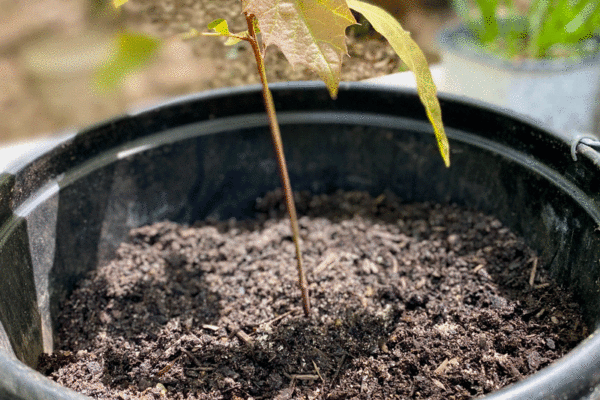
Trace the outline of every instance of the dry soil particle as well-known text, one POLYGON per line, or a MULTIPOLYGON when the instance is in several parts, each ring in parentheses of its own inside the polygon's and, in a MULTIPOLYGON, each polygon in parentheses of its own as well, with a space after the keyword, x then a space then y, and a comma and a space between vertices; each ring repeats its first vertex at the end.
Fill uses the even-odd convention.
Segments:
POLYGON ((193 228, 166 222, 133 230, 129 242, 122 245, 114 261, 100 268, 81 284, 63 308, 56 354, 44 357, 39 369, 61 384, 98 399, 348 399, 463 399, 497 390, 544 367, 576 345, 587 333, 571 297, 550 281, 533 251, 494 218, 455 206, 428 204, 402 204, 389 193, 373 199, 364 193, 339 193, 329 196, 298 196, 298 207, 303 215, 300 224, 313 308, 309 319, 300 312, 293 247, 287 221, 281 218, 283 208, 280 195, 271 193, 258 202, 259 216, 255 222, 203 223, 193 228))

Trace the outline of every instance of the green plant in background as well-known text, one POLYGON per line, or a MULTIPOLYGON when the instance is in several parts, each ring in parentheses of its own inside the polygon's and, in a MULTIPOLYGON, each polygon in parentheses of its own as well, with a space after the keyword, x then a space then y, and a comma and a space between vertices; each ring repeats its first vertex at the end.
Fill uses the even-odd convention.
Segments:
POLYGON ((507 58, 531 58, 538 59, 569 56, 582 57, 599 49, 593 35, 600 33, 600 0, 532 0, 526 12, 519 11, 513 0, 474 0, 474 4, 467 0, 452 0, 457 13, 474 33, 479 41, 495 53, 507 58))
MULTIPOLYGON (((304 314, 309 316, 310 306, 307 282, 302 263, 298 222, 273 99, 268 86, 264 61, 264 52, 270 44, 277 45, 292 65, 304 65, 318 74, 326 85, 332 98, 336 98, 339 86, 343 56, 347 53, 345 28, 356 23, 350 8, 363 15, 379 33, 386 38, 406 65, 416 76, 418 94, 433 128, 444 163, 449 166, 449 146, 442 122, 440 106, 435 86, 424 55, 410 36, 391 15, 380 8, 360 0, 241 0, 242 10, 247 22, 247 30, 239 33, 230 32, 227 22, 221 18, 211 22, 207 27, 213 32, 207 32, 202 35, 227 37, 225 45, 232 45, 246 40, 252 48, 262 85, 262 92, 278 164, 296 252, 298 279, 302 295, 304 314)), ((126 71, 139 65, 141 60, 146 60, 151 52, 145 50, 157 48, 152 40, 143 40, 138 38, 129 51, 122 45, 112 62, 102 71, 103 76, 122 76, 126 71)), ((114 7, 119 7, 129 0, 113 0, 114 7)), ((186 37, 193 37, 200 34, 192 30, 186 37)), ((115 82, 114 77, 109 83, 115 82)))
POLYGON ((119 34, 115 40, 116 44, 112 57, 100 69, 96 71, 94 79, 96 86, 102 90, 108 90, 119 84, 126 75, 148 64, 159 49, 161 44, 160 40, 147 35, 127 32, 124 32, 119 34))

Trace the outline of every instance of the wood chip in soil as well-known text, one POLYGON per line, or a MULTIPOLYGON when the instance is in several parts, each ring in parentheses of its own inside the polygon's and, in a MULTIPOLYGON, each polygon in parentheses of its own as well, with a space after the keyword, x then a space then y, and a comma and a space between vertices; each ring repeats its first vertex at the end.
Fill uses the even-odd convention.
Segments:
POLYGON ((294 250, 280 192, 273 192, 258 200, 256 221, 203 222, 192 227, 166 222, 134 229, 113 260, 84 279, 66 303, 60 316, 56 353, 42 357, 39 369, 57 382, 96 399, 465 399, 494 391, 541 369, 573 348, 588 333, 571 295, 552 283, 535 253, 495 218, 452 205, 405 204, 388 192, 374 199, 362 191, 313 196, 303 193, 297 195, 303 249, 312 299, 311 318, 303 317, 296 280, 294 250))

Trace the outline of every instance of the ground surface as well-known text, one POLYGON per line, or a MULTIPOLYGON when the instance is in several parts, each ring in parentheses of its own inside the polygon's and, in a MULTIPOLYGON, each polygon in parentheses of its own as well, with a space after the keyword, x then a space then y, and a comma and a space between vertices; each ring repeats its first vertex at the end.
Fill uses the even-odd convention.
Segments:
MULTIPOLYGON (((224 47, 220 39, 206 37, 184 43, 173 35, 187 32, 192 28, 205 32, 207 23, 217 18, 225 18, 231 23, 233 30, 244 29, 239 0, 130 0, 119 17, 92 18, 88 0, 0 0, 0 125, 0 144, 20 139, 58 132, 70 127, 82 127, 122 113, 129 109, 158 102, 168 97, 221 87, 258 83, 252 56, 246 46, 224 47), (74 44, 96 32, 101 36, 122 29, 147 32, 167 39, 160 54, 152 66, 129 77, 120 89, 109 94, 99 94, 91 90, 88 78, 93 70, 81 70, 81 66, 91 62, 90 49, 100 47, 101 39, 92 40, 93 45, 74 44), (60 61, 63 66, 50 78, 39 71, 43 62, 60 63, 48 55, 34 61, 27 57, 33 49, 44 49, 58 44, 63 48, 59 51, 50 51, 52 55, 73 53, 68 62, 60 61), (48 41, 52 44, 41 45, 39 41, 48 41)), ((365 34, 358 40, 353 31, 349 31, 349 56, 344 62, 342 80, 359 80, 398 71, 399 63, 390 48, 375 36, 365 34)), ((436 32, 447 18, 447 13, 422 9, 419 0, 410 0, 399 16, 434 62, 436 58, 434 40, 436 32)), ((267 68, 270 81, 315 79, 315 75, 304 69, 293 70, 278 51, 274 47, 267 52, 267 68)))
POLYGON ((339 193, 332 196, 299 196, 300 225, 312 301, 312 315, 306 319, 300 310, 292 243, 287 220, 266 218, 283 216, 281 197, 273 193, 258 201, 259 221, 251 223, 230 222, 191 228, 167 222, 134 230, 128 243, 122 245, 115 260, 97 271, 77 289, 63 310, 57 353, 42 360, 40 369, 58 382, 97 399, 411 399, 465 399, 497 389, 537 371, 564 354, 588 334, 570 297, 548 279, 534 252, 495 219, 457 207, 426 204, 405 205, 389 194, 372 199, 363 193, 339 193))

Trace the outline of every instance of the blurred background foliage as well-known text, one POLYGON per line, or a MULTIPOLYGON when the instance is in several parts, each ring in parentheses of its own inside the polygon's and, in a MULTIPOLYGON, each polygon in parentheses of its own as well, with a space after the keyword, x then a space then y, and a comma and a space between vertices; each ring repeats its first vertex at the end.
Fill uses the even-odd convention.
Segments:
MULTIPOLYGON (((245 30, 239 0, 131 0, 117 13, 108 0, 0 0, 0 145, 81 128, 123 113, 159 102, 171 97, 219 87, 258 83, 251 54, 243 44, 227 47, 214 38, 180 39, 181 35, 193 29, 204 31, 207 23, 217 18, 227 18, 232 30, 245 30), (160 47, 151 62, 141 68, 149 49, 159 45, 144 35, 161 38, 160 47), (133 61, 119 56, 127 45, 137 48, 139 57, 133 61), (119 80, 122 84, 113 90, 100 90, 93 84, 94 80, 107 86, 119 80), (130 70, 136 71, 126 75, 112 72, 130 70), (112 67, 107 69, 107 59, 112 67)), ((424 50, 431 64, 439 60, 435 40, 438 30, 454 16, 448 0, 373 0, 396 16, 424 50)), ((403 68, 391 48, 369 29, 350 29, 348 33, 349 57, 344 60, 342 80, 359 80, 396 72, 403 68)), ((302 68, 292 69, 279 52, 270 49, 266 55, 269 81, 316 79, 314 75, 302 68)))

